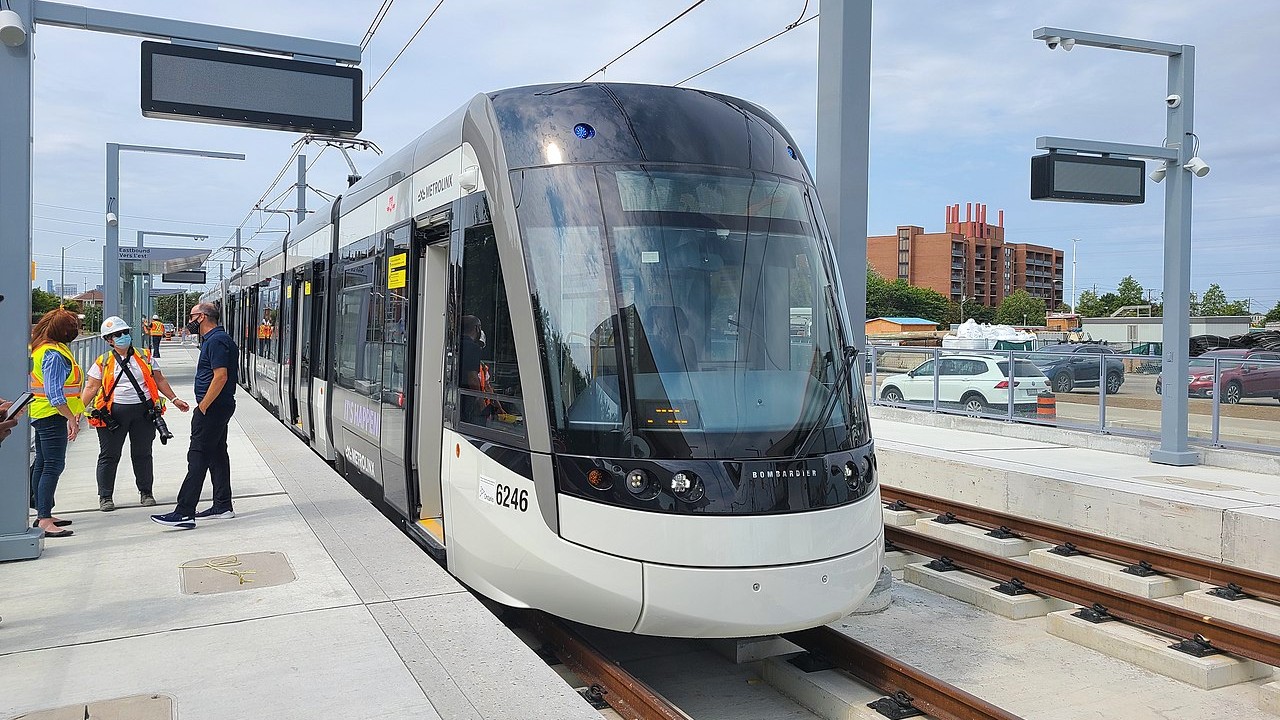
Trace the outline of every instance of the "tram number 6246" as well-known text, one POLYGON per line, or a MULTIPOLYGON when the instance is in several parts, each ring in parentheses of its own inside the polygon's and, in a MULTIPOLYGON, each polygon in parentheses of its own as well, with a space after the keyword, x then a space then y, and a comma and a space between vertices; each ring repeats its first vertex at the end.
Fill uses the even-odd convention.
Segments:
POLYGON ((497 484, 495 496, 496 504, 516 510, 520 512, 526 512, 528 508, 528 491, 523 489, 518 489, 502 484, 497 484))

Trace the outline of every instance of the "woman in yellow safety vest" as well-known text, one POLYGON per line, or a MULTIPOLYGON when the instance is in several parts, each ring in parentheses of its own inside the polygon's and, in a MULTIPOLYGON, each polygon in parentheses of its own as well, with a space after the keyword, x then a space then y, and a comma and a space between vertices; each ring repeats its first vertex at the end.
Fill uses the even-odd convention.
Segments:
POLYGON ((79 334, 79 318, 73 313, 61 308, 47 312, 33 327, 31 342, 31 370, 28 387, 34 398, 28 407, 35 438, 35 460, 30 473, 31 491, 38 517, 33 527, 40 527, 47 537, 64 537, 74 533, 62 528, 72 522, 54 517, 52 511, 57 484, 65 465, 67 444, 77 437, 84 408, 81 399, 82 373, 67 345, 79 334))
POLYGON ((146 348, 133 348, 131 328, 121 317, 111 316, 102 323, 100 330, 110 349, 99 357, 89 370, 83 396, 90 399, 88 414, 90 426, 97 428, 100 450, 96 471, 100 511, 109 512, 116 508, 113 498, 117 471, 125 440, 129 440, 134 476, 142 507, 157 505, 153 494, 154 474, 152 446, 156 435, 155 413, 163 413, 162 393, 185 413, 190 406, 178 397, 157 366, 156 360, 146 348))

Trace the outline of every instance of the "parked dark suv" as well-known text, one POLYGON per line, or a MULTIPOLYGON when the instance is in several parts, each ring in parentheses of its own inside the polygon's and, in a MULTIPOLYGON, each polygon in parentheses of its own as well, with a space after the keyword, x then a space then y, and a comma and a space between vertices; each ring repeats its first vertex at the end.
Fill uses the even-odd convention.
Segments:
MULTIPOLYGON (((1223 404, 1234 404, 1245 398, 1254 397, 1272 397, 1280 399, 1280 352, 1257 349, 1221 349, 1209 351, 1189 361, 1188 393, 1193 397, 1213 397, 1214 361, 1216 357, 1221 375, 1219 383, 1223 404)), ((1156 394, 1162 393, 1163 373, 1156 382, 1156 394)))
POLYGON ((1100 364, 1099 355, 1112 356, 1117 355, 1110 346, 1089 343, 1085 344, 1061 344, 1044 346, 1028 357, 1050 380, 1051 388, 1056 392, 1069 392, 1076 388, 1087 387, 1098 387, 1100 383, 1100 366, 1105 365, 1106 392, 1110 394, 1117 393, 1124 381, 1124 366, 1120 357, 1105 357, 1100 364))

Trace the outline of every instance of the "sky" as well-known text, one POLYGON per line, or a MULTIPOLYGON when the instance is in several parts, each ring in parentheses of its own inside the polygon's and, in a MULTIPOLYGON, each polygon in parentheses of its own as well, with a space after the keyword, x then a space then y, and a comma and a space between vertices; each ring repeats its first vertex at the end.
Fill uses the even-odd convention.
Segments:
MULTIPOLYGON (((1196 46, 1195 129, 1211 174, 1194 182, 1192 290, 1200 294, 1212 282, 1265 313, 1280 297, 1280 135, 1273 128, 1280 101, 1270 34, 1248 30, 1280 27, 1280 4, 1269 0, 1043 0, 1036 2, 955 2, 951 0, 879 0, 874 4, 868 234, 891 234, 899 224, 941 231, 947 204, 974 202, 1005 210, 1006 240, 1055 246, 1066 251, 1065 293, 1070 296, 1073 258, 1078 290, 1110 291, 1128 274, 1159 297, 1162 281, 1163 185, 1148 184, 1144 206, 1113 206, 1029 201, 1029 168, 1038 135, 1159 145, 1165 132, 1166 58, 1079 46, 1068 54, 1031 39, 1034 28, 1052 26, 1196 46)), ((138 230, 208 234, 209 241, 166 240, 164 244, 221 249, 240 226, 253 249, 279 240, 285 217, 250 212, 259 198, 292 208, 294 167, 271 189, 299 134, 150 119, 138 111, 140 39, 41 26, 35 35, 34 251, 40 287, 58 275, 65 246, 67 282, 89 287, 101 282, 106 142, 170 146, 245 153, 245 162, 127 153, 121 159, 121 242, 132 243, 138 230)), ((481 92, 535 83, 579 81, 688 7, 693 0, 543 0, 446 0, 391 69, 387 67, 437 3, 432 0, 396 0, 363 57, 365 86, 384 76, 365 102, 363 134, 389 155, 481 92)), ((594 79, 673 85, 821 10, 818 0, 708 0, 594 79)), ((768 108, 788 127, 815 168, 817 43, 819 18, 691 81, 688 86, 739 96, 768 108)), ((359 44, 382 0, 296 0, 246 1, 87 0, 93 7, 359 44)), ((342 192, 349 169, 339 153, 308 145, 309 183, 330 194, 342 192)), ((363 172, 377 165, 374 152, 355 152, 351 158, 363 172)), ((309 208, 324 202, 312 193, 309 208)))

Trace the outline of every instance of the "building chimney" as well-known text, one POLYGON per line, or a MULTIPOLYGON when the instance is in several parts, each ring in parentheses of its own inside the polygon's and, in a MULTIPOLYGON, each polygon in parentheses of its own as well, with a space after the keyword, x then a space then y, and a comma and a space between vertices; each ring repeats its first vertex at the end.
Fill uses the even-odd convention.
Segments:
POLYGON ((966 223, 973 222, 973 204, 974 203, 970 202, 966 204, 966 223))
POLYGON ((1004 226, 1004 213, 1003 209, 998 211, 998 224, 1002 229, 1004 226))

